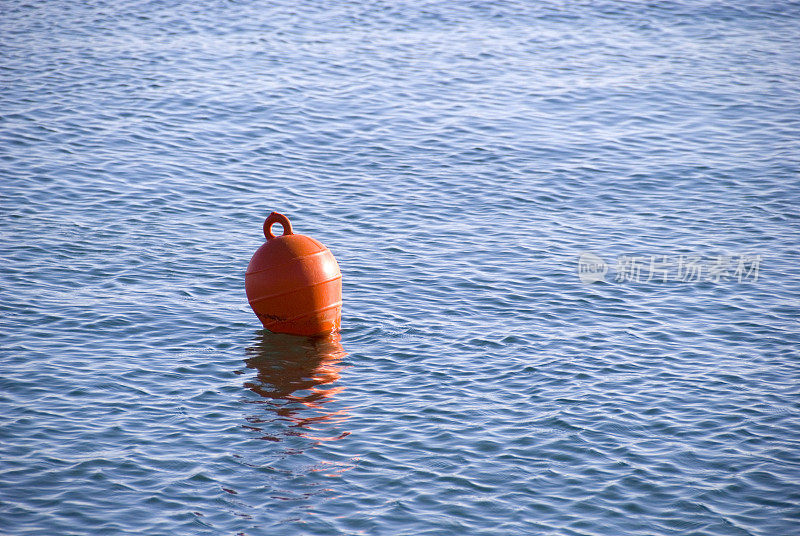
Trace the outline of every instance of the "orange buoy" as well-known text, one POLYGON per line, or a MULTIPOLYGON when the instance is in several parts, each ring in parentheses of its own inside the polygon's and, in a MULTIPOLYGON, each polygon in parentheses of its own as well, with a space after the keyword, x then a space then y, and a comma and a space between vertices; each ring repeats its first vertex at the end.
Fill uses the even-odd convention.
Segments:
POLYGON ((263 230, 267 240, 255 253, 251 259, 245 274, 245 288, 249 303, 265 328, 273 332, 309 336, 318 335, 339 330, 341 317, 341 273, 337 262, 331 252, 318 241, 306 236, 293 233, 291 224, 284 214, 272 212, 264 223, 263 230), (276 222, 283 226, 283 235, 276 237, 271 229, 276 222))

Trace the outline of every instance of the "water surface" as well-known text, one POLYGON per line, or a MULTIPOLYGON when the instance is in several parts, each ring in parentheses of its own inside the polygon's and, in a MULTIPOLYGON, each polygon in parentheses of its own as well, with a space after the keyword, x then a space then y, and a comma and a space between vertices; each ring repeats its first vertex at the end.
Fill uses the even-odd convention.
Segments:
POLYGON ((800 533, 799 252, 800 3, 767 1, 579 2, 217 2, 205 6, 157 1, 2 3, 0 28, 0 533, 18 535, 87 534, 315 534, 790 535, 800 533), (243 275, 250 257, 263 240, 260 224, 273 209, 289 215, 296 231, 317 238, 335 253, 344 276, 344 312, 341 336, 315 340, 265 334, 245 301, 243 275), (578 258, 588 251, 610 265, 603 281, 587 284, 577 277, 578 258), (694 256, 703 270, 694 281, 678 277, 676 264, 694 256), (761 256, 757 273, 735 273, 742 256, 761 256), (646 261, 667 258, 666 282, 646 261), (638 257, 640 272, 628 271, 622 256, 638 257))

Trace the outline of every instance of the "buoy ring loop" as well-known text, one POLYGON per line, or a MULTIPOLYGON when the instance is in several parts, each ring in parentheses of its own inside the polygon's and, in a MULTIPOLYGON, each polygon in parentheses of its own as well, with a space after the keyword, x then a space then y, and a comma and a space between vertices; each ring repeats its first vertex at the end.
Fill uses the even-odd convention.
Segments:
POLYGON ((283 227, 283 236, 293 234, 291 223, 285 215, 273 211, 264 222, 263 229, 265 237, 269 240, 276 238, 271 229, 273 224, 278 223, 283 227))

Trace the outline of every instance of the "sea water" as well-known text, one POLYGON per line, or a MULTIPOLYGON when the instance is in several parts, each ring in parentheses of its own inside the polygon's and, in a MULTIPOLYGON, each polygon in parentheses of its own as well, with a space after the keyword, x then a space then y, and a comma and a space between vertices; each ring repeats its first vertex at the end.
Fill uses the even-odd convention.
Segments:
POLYGON ((54 2, 0 4, 0 534, 299 535, 789 535, 800 534, 800 268, 800 47, 800 3, 773 1, 586 1, 166 2, 54 2), (287 214, 297 232, 315 237, 335 253, 345 279, 341 335, 315 340, 265 333, 246 303, 243 278, 249 258, 263 241, 261 222, 273 210, 287 214))

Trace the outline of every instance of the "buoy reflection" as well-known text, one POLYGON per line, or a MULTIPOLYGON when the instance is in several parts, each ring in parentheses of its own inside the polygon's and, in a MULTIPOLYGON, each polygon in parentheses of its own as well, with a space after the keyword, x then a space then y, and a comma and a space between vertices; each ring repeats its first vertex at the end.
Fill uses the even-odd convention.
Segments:
POLYGON ((266 400, 252 400, 269 411, 247 417, 248 424, 246 428, 263 433, 262 440, 281 441, 289 436, 300 436, 319 442, 339 440, 350 432, 341 432, 338 424, 347 418, 345 409, 331 410, 330 406, 336 394, 341 392, 346 387, 336 384, 344 367, 339 363, 346 355, 338 333, 323 337, 311 338, 265 332, 255 340, 255 344, 247 349, 246 367, 257 370, 257 376, 243 385, 266 400))

